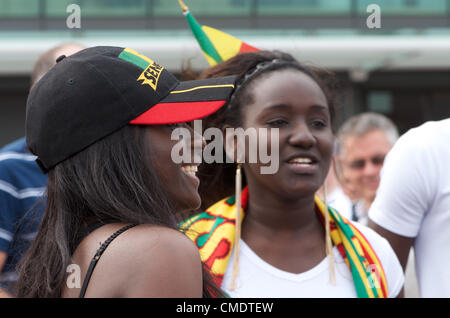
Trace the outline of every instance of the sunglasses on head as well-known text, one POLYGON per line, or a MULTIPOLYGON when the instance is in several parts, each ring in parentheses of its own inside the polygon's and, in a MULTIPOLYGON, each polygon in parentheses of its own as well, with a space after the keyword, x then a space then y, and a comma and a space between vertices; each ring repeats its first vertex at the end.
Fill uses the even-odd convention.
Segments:
POLYGON ((371 161, 373 165, 380 166, 383 164, 385 157, 384 155, 380 155, 367 159, 363 159, 355 160, 349 163, 349 167, 353 169, 358 170, 363 169, 365 166, 367 161, 371 161))

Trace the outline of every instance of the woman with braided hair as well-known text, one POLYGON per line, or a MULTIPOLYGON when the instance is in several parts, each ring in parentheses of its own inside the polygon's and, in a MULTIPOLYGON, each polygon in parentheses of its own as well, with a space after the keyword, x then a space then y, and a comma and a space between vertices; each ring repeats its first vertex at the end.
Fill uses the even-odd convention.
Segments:
MULTIPOLYGON (((228 104, 203 122, 203 128, 216 127, 225 132, 227 128, 268 129, 267 149, 273 152, 271 138, 278 138, 278 152, 279 162, 279 169, 273 174, 261 174, 261 168, 268 165, 260 160, 252 164, 246 151, 241 164, 202 164, 199 173, 201 184, 200 193, 205 211, 186 220, 181 228, 196 243, 202 258, 224 291, 233 297, 393 297, 402 296, 403 273, 395 254, 386 240, 369 229, 345 219, 314 195, 324 181, 330 166, 334 136, 333 129, 335 106, 330 73, 303 65, 288 54, 280 52, 260 51, 238 55, 203 72, 199 78, 211 78, 228 75, 237 75, 236 88, 228 104)), ((233 136, 226 135, 223 141, 224 155, 236 159, 239 151, 233 136)))

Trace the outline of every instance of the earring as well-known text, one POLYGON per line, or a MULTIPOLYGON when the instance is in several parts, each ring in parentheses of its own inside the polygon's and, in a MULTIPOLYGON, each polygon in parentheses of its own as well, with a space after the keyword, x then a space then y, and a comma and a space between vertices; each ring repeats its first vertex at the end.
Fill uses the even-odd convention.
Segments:
POLYGON ((324 183, 323 188, 323 194, 325 209, 324 215, 325 223, 325 241, 326 247, 325 245, 326 254, 328 258, 330 271, 330 282, 334 285, 336 284, 335 269, 334 265, 335 261, 335 256, 334 256, 332 244, 330 232, 330 219, 326 195, 327 195, 326 183, 324 183))
POLYGON ((241 202, 242 182, 242 178, 241 165, 239 162, 236 169, 235 186, 235 205, 236 209, 235 230, 234 257, 233 270, 231 280, 230 290, 235 290, 236 284, 236 279, 238 275, 239 271, 239 247, 241 235, 241 202))

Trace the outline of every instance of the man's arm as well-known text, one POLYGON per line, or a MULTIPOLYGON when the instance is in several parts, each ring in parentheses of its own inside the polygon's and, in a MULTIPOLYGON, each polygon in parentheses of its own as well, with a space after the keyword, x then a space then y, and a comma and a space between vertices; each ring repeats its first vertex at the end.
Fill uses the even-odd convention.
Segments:
MULTIPOLYGON (((5 252, 1 251, 0 252, 0 272, 1 272, 3 268, 6 261, 8 255, 5 252)), ((0 298, 11 298, 12 296, 4 290, 0 289, 0 298)))
POLYGON ((12 298, 14 297, 5 291, 1 289, 0 290, 0 298, 12 298))
POLYGON ((419 233, 422 222, 436 192, 436 181, 440 175, 434 164, 434 152, 430 151, 430 146, 428 134, 418 128, 409 131, 398 140, 386 157, 381 174, 381 181, 374 201, 369 209, 369 227, 387 239, 395 252, 404 270, 405 270, 411 247, 419 233))
MULTIPOLYGON (((368 226, 382 236, 387 239, 397 256, 404 272, 407 264, 410 249, 414 242, 414 238, 411 238, 398 235, 391 232, 378 225, 369 219, 368 226)), ((404 286, 397 296, 397 298, 404 298, 404 286)))
POLYGON ((3 251, 0 251, 0 272, 1 272, 6 261, 8 255, 3 251))
POLYGON ((406 237, 399 235, 393 233, 378 225, 371 220, 369 220, 368 226, 382 236, 387 239, 397 256, 404 271, 406 267, 410 250, 414 242, 414 238, 406 237))

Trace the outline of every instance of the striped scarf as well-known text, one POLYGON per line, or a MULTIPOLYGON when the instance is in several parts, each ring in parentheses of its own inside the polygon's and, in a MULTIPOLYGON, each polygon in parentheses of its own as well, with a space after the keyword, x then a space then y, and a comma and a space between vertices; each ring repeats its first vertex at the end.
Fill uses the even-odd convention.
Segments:
MULTIPOLYGON (((236 211, 234 195, 218 202, 203 212, 188 219, 181 225, 181 229, 198 247, 202 261, 209 267, 218 285, 222 284, 223 279, 234 243, 236 211)), ((332 241, 347 264, 352 274, 357 296, 361 298, 383 298, 388 296, 386 278, 382 265, 375 252, 368 241, 359 230, 332 208, 328 207, 330 223, 330 234, 332 241)), ((324 204, 319 198, 315 197, 316 212, 320 221, 324 224, 326 210, 324 204)), ((244 214, 248 200, 248 187, 242 191, 242 217, 244 214)))

